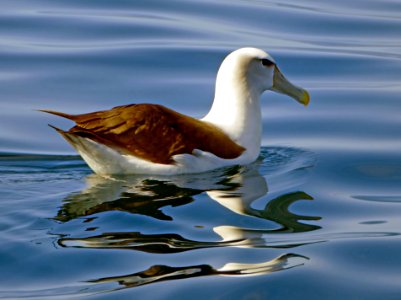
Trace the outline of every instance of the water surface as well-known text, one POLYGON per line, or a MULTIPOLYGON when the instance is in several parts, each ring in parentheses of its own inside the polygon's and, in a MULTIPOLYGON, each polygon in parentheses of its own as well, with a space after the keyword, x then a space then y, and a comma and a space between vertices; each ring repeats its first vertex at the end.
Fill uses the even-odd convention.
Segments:
POLYGON ((212 298, 225 299, 399 299, 401 295, 401 220, 401 87, 401 1, 395 1, 290 1, 112 1, 19 1, 3 0, 0 15, 0 153, 0 299, 47 298, 129 299, 143 297, 155 299, 175 299, 184 295, 196 299, 212 298), (104 178, 94 175, 63 139, 48 127, 48 122, 64 129, 72 124, 67 121, 35 111, 44 108, 76 113, 85 112, 131 103, 149 102, 162 104, 199 118, 208 111, 213 97, 215 74, 221 61, 230 51, 245 46, 259 47, 271 52, 288 79, 310 91, 312 102, 306 109, 283 95, 267 93, 262 97, 263 121, 263 146, 259 160, 250 166, 225 168, 204 174, 172 177, 136 176, 104 178))

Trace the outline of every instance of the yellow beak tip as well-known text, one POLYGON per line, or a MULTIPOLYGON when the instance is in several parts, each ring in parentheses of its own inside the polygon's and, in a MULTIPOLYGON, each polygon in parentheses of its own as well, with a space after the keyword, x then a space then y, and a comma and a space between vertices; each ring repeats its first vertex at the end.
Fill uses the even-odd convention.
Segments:
POLYGON ((310 101, 310 96, 308 92, 304 90, 303 94, 299 100, 299 102, 303 104, 305 107, 308 106, 308 105, 310 101))

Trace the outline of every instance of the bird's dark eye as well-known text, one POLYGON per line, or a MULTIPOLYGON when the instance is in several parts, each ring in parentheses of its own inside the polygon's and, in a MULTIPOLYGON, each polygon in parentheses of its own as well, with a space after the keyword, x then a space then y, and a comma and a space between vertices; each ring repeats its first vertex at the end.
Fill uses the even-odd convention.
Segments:
POLYGON ((271 61, 267 59, 262 59, 261 61, 263 66, 270 67, 274 65, 275 64, 271 61))

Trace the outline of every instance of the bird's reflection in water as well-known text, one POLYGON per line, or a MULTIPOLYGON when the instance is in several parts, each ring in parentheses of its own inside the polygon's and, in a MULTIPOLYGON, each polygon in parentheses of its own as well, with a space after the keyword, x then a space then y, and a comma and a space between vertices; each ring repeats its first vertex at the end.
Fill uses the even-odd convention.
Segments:
POLYGON ((162 207, 169 206, 178 206, 190 203, 195 200, 192 197, 205 191, 214 189, 223 190, 229 190, 239 188, 238 184, 232 183, 229 178, 240 173, 240 167, 233 167, 221 171, 210 172, 207 177, 203 174, 187 176, 164 177, 150 176, 124 176, 102 177, 94 174, 87 176, 86 180, 87 184, 87 188, 79 193, 73 193, 64 200, 64 204, 54 219, 64 222, 77 218, 108 211, 123 211, 135 214, 146 215, 161 220, 172 220, 172 217, 165 215, 161 210, 162 207))
POLYGON ((172 217, 165 214, 162 210, 163 206, 178 206, 187 204, 195 200, 192 196, 203 192, 233 213, 272 221, 280 225, 280 228, 271 229, 257 228, 244 228, 222 224, 213 227, 213 231, 221 237, 221 241, 201 241, 191 240, 175 233, 147 234, 136 231, 108 232, 83 238, 63 237, 57 242, 64 247, 131 249, 155 253, 172 253, 202 248, 236 246, 245 247, 289 247, 304 244, 298 241, 294 243, 290 242, 285 237, 285 243, 280 244, 276 239, 270 246, 268 237, 273 234, 284 234, 294 232, 305 232, 319 229, 319 226, 301 222, 303 221, 318 221, 321 217, 303 216, 297 215, 290 212, 290 205, 301 200, 313 200, 311 196, 303 192, 294 192, 286 193, 267 202, 265 208, 260 210, 251 207, 252 203, 267 194, 268 190, 266 180, 257 172, 257 164, 249 167, 234 167, 205 174, 188 176, 164 177, 116 177, 107 179, 93 175, 88 177, 88 188, 80 193, 69 196, 55 219, 62 221, 67 221, 75 218, 112 210, 125 211, 134 214, 146 215, 161 220, 172 221, 172 217))
POLYGON ((165 206, 178 206, 187 204, 193 201, 192 196, 202 192, 188 188, 180 188, 166 181, 162 181, 150 179, 143 179, 138 177, 116 178, 112 178, 108 179, 94 175, 89 175, 87 179, 88 188, 80 193, 71 195, 65 199, 65 203, 55 219, 64 222, 80 217, 87 216, 103 212, 112 211, 123 211, 135 214, 146 215, 161 220, 172 220, 172 218, 162 212, 161 208, 165 206))
POLYGON ((251 276, 267 274, 303 265, 308 258, 300 255, 292 254, 285 254, 269 261, 253 264, 229 263, 220 268, 214 268, 208 264, 179 267, 172 267, 164 265, 155 265, 146 270, 132 274, 122 276, 106 277, 88 281, 88 282, 100 284, 105 283, 117 283, 119 286, 110 290, 116 290, 126 288, 130 288, 153 283, 165 281, 205 276, 211 276, 215 275, 226 276, 251 276))
MULTIPOLYGON (((251 206, 257 200, 265 197, 268 193, 268 187, 265 178, 258 173, 258 163, 247 167, 234 167, 199 175, 167 177, 144 177, 140 176, 104 178, 94 175, 87 176, 88 187, 81 192, 69 195, 55 219, 61 222, 66 222, 77 218, 86 217, 109 211, 121 211, 143 215, 167 222, 176 221, 162 209, 167 206, 181 206, 195 201, 194 195, 204 193, 226 209, 225 214, 234 214, 269 222, 269 228, 245 228, 229 225, 217 218, 212 221, 212 231, 220 237, 218 241, 202 241, 186 238, 176 232, 146 233, 124 229, 120 232, 106 232, 86 237, 63 237, 58 240, 58 244, 63 247, 106 249, 121 249, 141 251, 160 254, 175 253, 205 248, 239 247, 244 248, 287 248, 315 242, 315 240, 307 241, 294 241, 287 235, 294 233, 308 232, 321 228, 316 225, 304 223, 310 221, 318 221, 320 217, 302 216, 290 212, 290 206, 297 201, 314 199, 305 192, 285 192, 268 202, 263 209, 257 209, 251 206), (272 222, 278 225, 271 229, 272 222)), ((193 277, 216 275, 236 276, 268 274, 277 271, 303 265, 308 258, 301 255, 291 253, 282 255, 272 260, 251 264, 245 264, 229 262, 219 269, 208 264, 182 266, 154 265, 143 271, 127 275, 106 277, 89 281, 98 284, 115 283, 119 284, 116 289, 131 287, 162 281, 193 277)), ((223 215, 222 220, 226 219, 223 215)))

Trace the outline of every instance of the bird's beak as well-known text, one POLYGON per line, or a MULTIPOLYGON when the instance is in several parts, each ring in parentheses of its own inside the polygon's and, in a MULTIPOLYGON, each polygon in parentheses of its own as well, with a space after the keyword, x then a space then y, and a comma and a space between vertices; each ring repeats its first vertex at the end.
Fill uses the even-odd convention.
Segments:
POLYGON ((272 86, 271 90, 284 94, 285 94, 293 98, 303 105, 307 106, 310 100, 310 98, 309 93, 305 90, 301 88, 294 85, 287 80, 278 68, 279 67, 275 66, 273 80, 273 88, 272 86))

